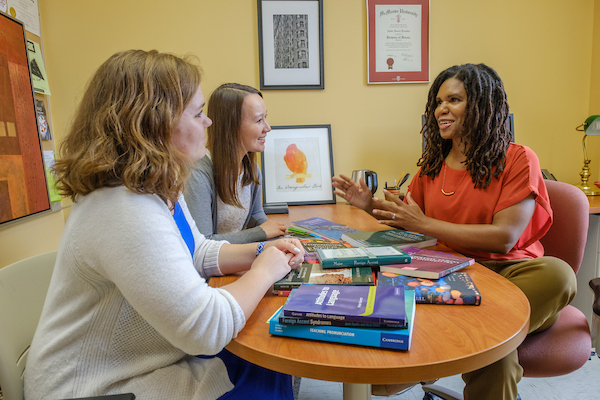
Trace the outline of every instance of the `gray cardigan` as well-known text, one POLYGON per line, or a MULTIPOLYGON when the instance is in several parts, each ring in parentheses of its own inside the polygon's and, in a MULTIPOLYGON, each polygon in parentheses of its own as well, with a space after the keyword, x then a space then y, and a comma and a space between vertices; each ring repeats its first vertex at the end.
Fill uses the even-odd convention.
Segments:
POLYGON ((259 185, 251 184, 252 197, 249 212, 243 225, 246 229, 241 231, 224 234, 217 234, 218 219, 217 206, 217 194, 214 176, 213 163, 208 154, 195 163, 189 179, 186 183, 184 195, 190 212, 195 221, 199 231, 209 239, 216 240, 226 240, 233 244, 248 243, 262 241, 267 239, 265 231, 258 226, 268 220, 262 206, 261 195, 262 174, 258 168, 259 185))

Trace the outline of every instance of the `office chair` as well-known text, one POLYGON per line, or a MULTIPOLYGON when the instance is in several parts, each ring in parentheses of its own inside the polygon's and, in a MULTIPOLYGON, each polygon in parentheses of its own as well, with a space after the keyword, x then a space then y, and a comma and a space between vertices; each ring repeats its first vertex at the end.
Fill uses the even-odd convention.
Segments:
MULTIPOLYGON (((518 348, 519 362, 522 366, 525 377, 547 377, 563 375, 578 370, 591 356, 591 339, 589 326, 585 315, 573 306, 569 305, 561 311, 558 321, 546 331, 528 335, 518 348)), ((589 218, 589 202, 585 194, 575 186, 561 182, 547 180, 545 181, 554 215, 554 221, 546 235, 540 240, 545 250, 545 255, 557 257, 567 262, 573 269, 576 274, 581 266, 587 237, 589 218)), ((431 394, 447 400, 458 400, 463 398, 461 394, 446 389, 438 385, 423 385, 425 400, 436 399, 431 394)))
POLYGON ((592 310, 593 310, 592 319, 591 336, 592 334, 592 346, 595 348, 597 356, 600 357, 598 346, 598 333, 600 330, 600 278, 596 277, 589 281, 589 285, 594 293, 594 300, 592 310))
MULTIPOLYGON (((32 257, 12 264, 0 269, 0 320, 2 324, 0 331, 0 387, 5 400, 23 400, 23 375, 26 365, 29 348, 41 314, 56 259, 57 252, 53 251, 32 257)), ((132 400, 136 398, 132 393, 119 395, 91 397, 85 399, 126 400, 132 400)))

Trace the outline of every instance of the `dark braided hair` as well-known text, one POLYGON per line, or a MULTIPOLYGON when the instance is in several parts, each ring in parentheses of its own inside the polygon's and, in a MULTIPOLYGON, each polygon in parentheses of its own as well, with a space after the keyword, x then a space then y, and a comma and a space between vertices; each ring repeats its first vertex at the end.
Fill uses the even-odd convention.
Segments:
POLYGON ((466 159, 465 163, 475 188, 485 188, 491 184, 492 176, 496 178, 503 172, 506 162, 506 151, 512 138, 508 120, 509 112, 507 98, 502 81, 496 72, 491 68, 483 64, 466 64, 450 67, 438 75, 429 91, 425 112, 426 120, 421 132, 426 132, 425 139, 425 148, 422 155, 417 164, 421 169, 421 175, 426 175, 433 179, 440 173, 444 160, 452 148, 452 139, 442 139, 434 113, 437 106, 437 95, 442 84, 447 80, 453 78, 463 83, 467 97, 464 124, 461 134, 465 148, 466 159))

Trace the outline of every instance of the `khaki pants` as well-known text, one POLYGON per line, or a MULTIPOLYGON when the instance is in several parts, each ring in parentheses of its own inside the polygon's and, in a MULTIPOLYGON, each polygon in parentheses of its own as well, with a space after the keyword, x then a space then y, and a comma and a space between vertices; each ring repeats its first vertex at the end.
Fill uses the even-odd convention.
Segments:
MULTIPOLYGON (((529 333, 542 331, 552 326, 558 318, 560 310, 569 304, 575 295, 577 290, 576 278, 572 268, 565 262, 555 257, 541 257, 535 259, 481 262, 481 264, 505 277, 521 289, 530 302, 531 313, 529 333)), ((523 369, 518 363, 517 349, 507 356, 493 364, 475 371, 463 374, 462 377, 465 383, 464 400, 515 400, 517 396, 517 383, 522 379, 523 369)))

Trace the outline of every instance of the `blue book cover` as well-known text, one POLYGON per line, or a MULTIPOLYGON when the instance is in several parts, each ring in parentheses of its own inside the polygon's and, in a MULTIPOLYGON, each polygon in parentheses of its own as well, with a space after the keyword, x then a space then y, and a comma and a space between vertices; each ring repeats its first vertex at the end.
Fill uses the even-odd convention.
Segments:
POLYGON ((340 343, 385 348, 409 351, 410 347, 415 315, 415 292, 407 289, 404 293, 404 302, 406 306, 406 316, 408 324, 405 328, 373 328, 330 326, 292 325, 281 324, 279 321, 283 314, 283 307, 278 310, 269 320, 269 333, 275 335, 340 343))
POLYGON ((386 272, 379 272, 377 284, 381 286, 391 286, 398 285, 415 291, 417 303, 432 304, 455 305, 474 305, 476 306, 481 304, 481 295, 470 276, 465 272, 455 272, 436 280, 417 278, 386 272))
POLYGON ((319 217, 314 217, 307 219, 293 222, 293 224, 307 230, 334 240, 340 241, 343 234, 348 233, 357 232, 357 230, 319 217))
POLYGON ((379 324, 392 327, 406 326, 404 286, 363 286, 345 285, 341 286, 323 285, 303 285, 291 292, 293 293, 284 306, 284 315, 288 317, 310 318, 317 319, 379 324))

